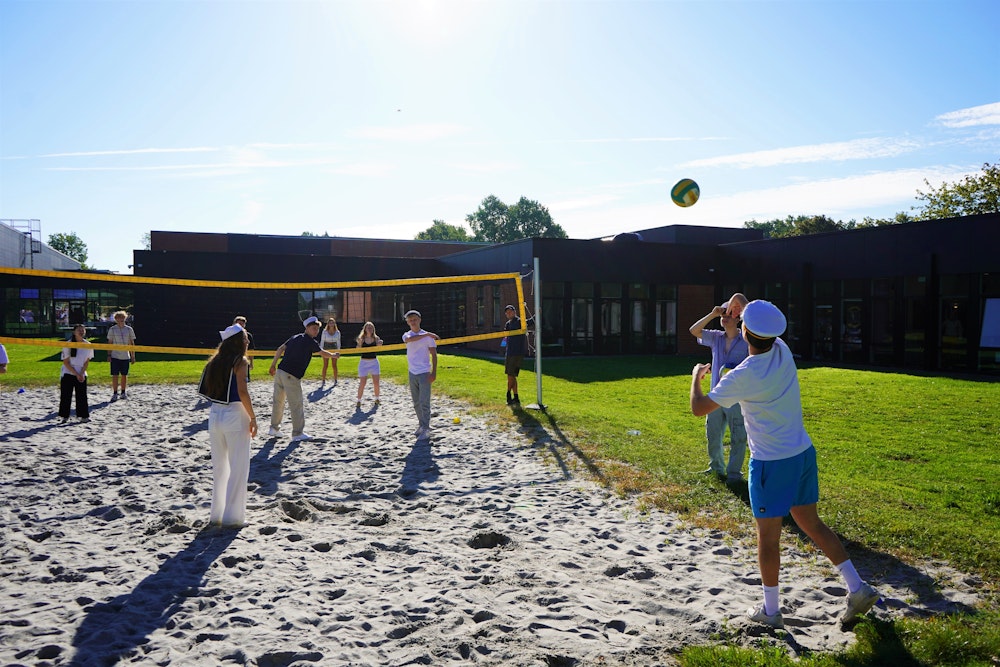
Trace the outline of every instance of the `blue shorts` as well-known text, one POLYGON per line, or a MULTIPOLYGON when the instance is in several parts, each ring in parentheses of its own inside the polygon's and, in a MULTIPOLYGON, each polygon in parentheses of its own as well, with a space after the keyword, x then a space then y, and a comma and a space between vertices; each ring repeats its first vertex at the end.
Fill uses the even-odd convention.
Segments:
POLYGON ((130 359, 124 359, 110 358, 110 371, 112 376, 119 375, 127 376, 129 373, 130 359))
POLYGON ((766 461, 751 459, 749 466, 749 492, 752 512, 755 518, 772 518, 787 516, 792 507, 818 503, 819 494, 818 485, 818 472, 815 448, 811 446, 806 450, 791 458, 766 461))

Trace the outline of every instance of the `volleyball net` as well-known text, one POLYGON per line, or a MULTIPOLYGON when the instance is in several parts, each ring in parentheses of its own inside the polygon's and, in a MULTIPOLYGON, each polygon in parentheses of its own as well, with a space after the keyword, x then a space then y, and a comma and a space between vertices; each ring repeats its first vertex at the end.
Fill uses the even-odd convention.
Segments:
POLYGON ((218 346, 219 334, 238 314, 247 318, 247 329, 254 337, 254 348, 248 352, 255 357, 273 356, 277 348, 293 335, 302 331, 302 321, 313 315, 324 324, 332 317, 341 333, 341 356, 362 353, 355 340, 366 322, 372 322, 384 343, 379 353, 406 349, 400 338, 408 328, 403 315, 410 309, 420 311, 423 329, 438 334, 437 346, 468 345, 482 349, 500 349, 487 341, 525 333, 526 311, 521 275, 512 273, 357 281, 294 283, 234 282, 40 270, 0 267, 3 290, 4 327, 0 342, 55 347, 88 347, 94 349, 182 355, 208 355, 218 346), (116 345, 105 342, 116 311, 125 310, 141 344, 116 345), (513 304, 520 314, 521 329, 504 332, 504 307, 513 304), (72 326, 85 324, 89 343, 70 343, 72 326))

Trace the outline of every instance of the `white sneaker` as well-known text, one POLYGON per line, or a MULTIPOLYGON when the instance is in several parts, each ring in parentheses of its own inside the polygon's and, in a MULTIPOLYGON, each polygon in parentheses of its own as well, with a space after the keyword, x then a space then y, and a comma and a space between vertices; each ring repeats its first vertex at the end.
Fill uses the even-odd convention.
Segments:
POLYGON ((291 438, 291 442, 295 442, 304 441, 312 439, 312 436, 308 435, 308 434, 304 432, 300 434, 291 438))
POLYGON ((840 620, 842 624, 847 624, 869 611, 878 600, 880 595, 873 587, 865 582, 858 590, 848 595, 847 608, 840 620))
POLYGON ((747 616, 751 621, 778 629, 784 628, 783 622, 783 618, 780 610, 772 615, 765 614, 765 606, 763 602, 747 610, 747 616))
POLYGON ((281 437, 282 433, 276 428, 272 426, 272 427, 269 428, 268 435, 270 437, 281 437))

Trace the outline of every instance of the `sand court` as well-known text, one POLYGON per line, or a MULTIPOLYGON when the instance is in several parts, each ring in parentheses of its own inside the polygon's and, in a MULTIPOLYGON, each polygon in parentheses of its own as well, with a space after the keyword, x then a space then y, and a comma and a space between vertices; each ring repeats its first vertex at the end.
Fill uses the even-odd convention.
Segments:
MULTIPOLYGON (((415 441, 416 420, 407 388, 384 380, 378 409, 367 395, 361 412, 355 410, 357 380, 343 377, 336 388, 306 379, 306 431, 316 439, 294 443, 261 435, 253 443, 247 525, 240 530, 206 529, 212 485, 206 408, 191 386, 130 386, 130 399, 111 403, 91 389, 92 423, 56 424, 56 387, 0 395, 0 444, 4 461, 0 475, 0 663, 30 665, 193 664, 270 666, 309 665, 663 665, 684 646, 726 638, 749 645, 766 636, 794 651, 840 649, 854 640, 836 621, 844 606, 842 580, 820 555, 794 548, 786 536, 781 581, 787 636, 748 624, 740 617, 760 596, 755 549, 720 532, 692 528, 667 513, 643 511, 540 455, 559 440, 531 428, 501 428, 452 400, 433 396, 432 441, 415 441)), ((874 613, 883 617, 963 609, 976 603, 977 580, 941 566, 914 567, 868 554, 858 565, 884 595, 874 613)), ((256 376, 250 391, 263 425, 270 412, 271 383, 256 376)))

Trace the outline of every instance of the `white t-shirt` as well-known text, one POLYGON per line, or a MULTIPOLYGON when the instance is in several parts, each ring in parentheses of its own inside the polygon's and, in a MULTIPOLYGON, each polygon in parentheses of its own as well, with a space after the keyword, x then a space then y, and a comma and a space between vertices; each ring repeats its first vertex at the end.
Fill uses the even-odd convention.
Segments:
POLYGON ((412 342, 406 342, 411 338, 418 335, 428 333, 421 328, 418 332, 408 331, 402 335, 403 342, 407 344, 406 348, 409 373, 418 375, 431 372, 432 366, 429 350, 436 349, 436 342, 433 337, 428 336, 416 340, 412 342))
MULTIPOLYGON (((76 355, 72 357, 70 353, 72 348, 62 348, 61 357, 62 360, 69 358, 72 366, 78 371, 82 371, 87 361, 93 359, 94 355, 94 350, 89 348, 76 348, 76 355)), ((61 367, 61 375, 71 374, 66 367, 64 363, 61 367)), ((83 375, 87 376, 85 370, 83 375)))
POLYGON ((782 339, 776 339, 772 349, 766 353, 749 356, 735 368, 721 378, 719 383, 706 395, 725 409, 739 402, 743 414, 751 456, 758 460, 778 460, 796 456, 813 445, 804 428, 797 370, 790 350, 782 339))
POLYGON ((0 364, 8 364, 9 360, 4 346, 0 343, 0 364))
MULTIPOLYGON (((131 326, 127 325, 120 327, 116 324, 108 329, 107 338, 109 344, 116 345, 133 345, 136 340, 135 332, 131 326)), ((111 350, 111 358, 126 360, 132 358, 128 350, 111 350)))
POLYGON ((331 334, 324 328, 321 335, 321 346, 323 350, 336 349, 341 349, 341 333, 339 329, 331 334))

